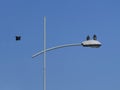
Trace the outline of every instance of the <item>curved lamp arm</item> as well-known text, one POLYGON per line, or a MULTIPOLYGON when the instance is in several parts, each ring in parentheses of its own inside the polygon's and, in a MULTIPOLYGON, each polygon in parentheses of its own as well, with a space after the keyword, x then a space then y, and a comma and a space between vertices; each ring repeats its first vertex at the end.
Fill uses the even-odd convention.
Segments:
MULTIPOLYGON (((69 44, 61 45, 50 48, 46 49, 45 52, 50 51, 56 49, 67 47, 74 46, 82 46, 81 43, 77 43, 73 44, 69 44)), ((33 58, 39 55, 44 53, 44 50, 41 51, 33 55, 32 58, 33 58)))

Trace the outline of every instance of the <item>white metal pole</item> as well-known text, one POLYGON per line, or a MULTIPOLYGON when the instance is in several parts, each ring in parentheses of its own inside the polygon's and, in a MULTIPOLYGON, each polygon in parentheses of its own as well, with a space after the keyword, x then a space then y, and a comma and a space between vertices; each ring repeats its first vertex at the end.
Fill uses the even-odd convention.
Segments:
MULTIPOLYGON (((72 44, 66 44, 53 47, 46 49, 46 52, 56 49, 67 47, 76 46, 82 46, 81 43, 76 43, 72 44)), ((41 51, 33 55, 32 54, 32 58, 37 57, 39 55, 44 53, 44 50, 41 51)))
POLYGON ((46 90, 46 16, 44 16, 44 62, 43 66, 44 64, 43 69, 43 80, 44 78, 43 83, 44 85, 43 90, 46 90))

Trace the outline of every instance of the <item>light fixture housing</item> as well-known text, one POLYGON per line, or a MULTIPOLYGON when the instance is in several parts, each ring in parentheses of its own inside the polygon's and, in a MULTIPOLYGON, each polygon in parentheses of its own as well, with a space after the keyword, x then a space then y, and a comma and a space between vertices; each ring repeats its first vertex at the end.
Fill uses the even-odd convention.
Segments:
POLYGON ((97 40, 87 40, 85 41, 84 41, 80 44, 85 47, 86 47, 99 48, 102 44, 97 40))

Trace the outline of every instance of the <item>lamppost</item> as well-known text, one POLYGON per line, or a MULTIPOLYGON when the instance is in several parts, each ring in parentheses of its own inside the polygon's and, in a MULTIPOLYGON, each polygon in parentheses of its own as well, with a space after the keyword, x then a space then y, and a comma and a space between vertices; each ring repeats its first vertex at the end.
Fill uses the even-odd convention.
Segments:
POLYGON ((93 39, 91 40, 89 36, 87 36, 86 41, 81 42, 81 43, 67 44, 61 45, 46 49, 46 16, 44 16, 44 49, 41 51, 33 55, 32 58, 33 58, 41 54, 44 54, 44 59, 43 68, 44 66, 43 70, 44 74, 43 72, 43 90, 46 90, 46 52, 49 51, 56 49, 67 47, 76 46, 90 47, 93 48, 99 48, 102 44, 97 40, 97 36, 95 35, 93 35, 93 39))

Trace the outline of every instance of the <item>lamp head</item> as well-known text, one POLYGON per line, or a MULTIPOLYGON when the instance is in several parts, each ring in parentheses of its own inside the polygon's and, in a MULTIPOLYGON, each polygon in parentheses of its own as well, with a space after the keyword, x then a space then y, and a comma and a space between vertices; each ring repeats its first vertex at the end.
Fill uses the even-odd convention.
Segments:
POLYGON ((101 44, 99 41, 95 40, 86 40, 88 41, 84 41, 80 44, 85 47, 87 47, 98 48, 102 45, 101 44))
MULTIPOLYGON (((97 40, 97 36, 95 35, 93 35, 93 40, 87 39, 87 40, 82 42, 81 45, 85 47, 86 47, 99 48, 102 44, 97 40)), ((88 36, 87 37, 88 39, 88 36)))

